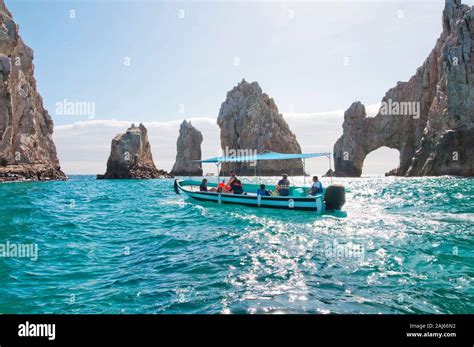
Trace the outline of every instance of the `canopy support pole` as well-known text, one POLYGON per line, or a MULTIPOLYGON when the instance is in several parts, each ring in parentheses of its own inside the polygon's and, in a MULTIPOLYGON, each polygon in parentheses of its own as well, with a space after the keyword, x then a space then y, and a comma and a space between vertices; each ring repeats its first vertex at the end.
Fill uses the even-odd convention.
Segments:
POLYGON ((304 181, 304 185, 306 185, 306 177, 305 162, 305 158, 303 158, 303 173, 304 181))
POLYGON ((293 172, 293 168, 294 167, 290 166, 290 173, 291 181, 291 185, 294 185, 293 172))
POLYGON ((332 174, 332 165, 331 158, 331 154, 328 155, 329 162, 330 174, 330 178, 331 184, 333 183, 332 174))

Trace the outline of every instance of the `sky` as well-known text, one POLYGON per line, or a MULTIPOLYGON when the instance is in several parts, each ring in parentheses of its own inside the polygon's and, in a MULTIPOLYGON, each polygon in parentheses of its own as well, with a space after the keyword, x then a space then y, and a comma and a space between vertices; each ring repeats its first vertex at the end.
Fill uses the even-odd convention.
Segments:
MULTIPOLYGON (((304 152, 317 151, 331 151, 335 141, 342 133, 343 112, 356 100, 361 100, 374 115, 385 92, 399 81, 407 81, 427 57, 442 29, 441 18, 444 1, 307 1, 303 2, 211 1, 121 1, 101 0, 93 1, 5 0, 20 28, 20 33, 24 40, 35 52, 35 73, 38 89, 55 124, 54 137, 63 170, 68 174, 94 174, 104 172, 112 138, 127 128, 131 122, 143 122, 148 128, 154 159, 158 167, 170 170, 174 162, 179 125, 184 118, 190 120, 204 134, 203 156, 215 156, 219 149, 219 131, 216 121, 220 106, 229 91, 241 80, 257 81, 265 92, 272 97, 298 139, 304 152), (59 107, 64 101, 85 102, 94 107, 93 111, 65 114, 59 107)), ((370 154, 365 161, 364 174, 382 174, 398 165, 397 150, 382 149, 370 154)), ((311 171, 321 173, 327 169, 327 163, 310 164, 311 171)), ((463 1, 471 5, 474 0, 463 1)))

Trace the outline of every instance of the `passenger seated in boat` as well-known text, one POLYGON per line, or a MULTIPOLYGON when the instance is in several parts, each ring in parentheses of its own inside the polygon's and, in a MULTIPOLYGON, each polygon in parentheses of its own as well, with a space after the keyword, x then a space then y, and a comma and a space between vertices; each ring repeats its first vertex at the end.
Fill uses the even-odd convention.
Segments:
POLYGON ((313 176, 313 181, 312 185, 310 189, 310 194, 313 196, 324 193, 323 192, 323 187, 321 182, 319 181, 317 176, 313 176))
POLYGON ((237 180, 237 178, 236 174, 234 170, 230 171, 230 178, 227 183, 227 186, 231 187, 233 182, 236 180, 237 180))
POLYGON ((240 180, 236 179, 235 179, 232 184, 231 187, 231 192, 234 194, 243 194, 243 190, 242 185, 240 180))
POLYGON ((207 179, 203 178, 201 183, 199 189, 201 192, 206 192, 208 191, 207 184, 207 179))
POLYGON ((207 179, 204 178, 201 183, 199 189, 202 192, 206 192, 210 191, 211 192, 215 192, 217 191, 216 188, 214 188, 208 189, 207 186, 207 181, 208 183, 207 179))
POLYGON ((281 196, 287 196, 289 195, 289 191, 290 181, 288 180, 288 176, 287 174, 283 174, 282 178, 278 183, 275 189, 275 192, 279 194, 281 196))
POLYGON ((261 184, 259 189, 257 191, 257 195, 265 196, 269 196, 271 195, 269 191, 266 190, 266 186, 265 184, 261 184))
POLYGON ((221 181, 223 182, 219 183, 217 190, 218 193, 230 193, 231 189, 231 187, 225 184, 225 181, 221 181))

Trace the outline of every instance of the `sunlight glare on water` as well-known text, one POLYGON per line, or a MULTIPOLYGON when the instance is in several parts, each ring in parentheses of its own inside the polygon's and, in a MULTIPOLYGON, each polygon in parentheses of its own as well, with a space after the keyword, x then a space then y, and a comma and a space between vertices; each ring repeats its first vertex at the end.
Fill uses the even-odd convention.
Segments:
MULTIPOLYGON (((333 179, 348 188, 344 209, 348 217, 318 216, 310 212, 273 210, 207 203, 197 204, 173 193, 172 180, 142 180, 98 181, 89 176, 74 176, 67 182, 37 182, 0 185, 0 221, 2 228, 0 243, 34 243, 38 245, 38 259, 0 258, 0 313, 354 313, 474 313, 473 269, 474 193, 472 180, 446 177, 422 178, 369 177, 357 179, 333 179)), ((250 179, 273 183, 278 178, 250 179)), ((303 184, 303 178, 298 176, 292 184, 303 184)), ((327 186, 331 179, 323 177, 323 184, 327 186)))

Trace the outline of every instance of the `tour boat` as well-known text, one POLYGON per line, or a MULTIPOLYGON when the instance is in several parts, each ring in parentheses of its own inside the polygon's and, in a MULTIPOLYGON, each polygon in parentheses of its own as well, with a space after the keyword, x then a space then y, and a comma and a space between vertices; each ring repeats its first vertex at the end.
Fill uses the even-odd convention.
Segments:
MULTIPOLYGON (((341 185, 331 185, 324 189, 322 194, 313 196, 309 195, 309 187, 289 186, 289 196, 284 196, 272 195, 268 196, 256 195, 261 184, 242 184, 244 194, 239 194, 205 191, 200 191, 200 181, 189 179, 176 179, 174 183, 175 193, 180 194, 181 192, 191 199, 202 202, 213 202, 219 204, 235 204, 244 205, 256 208, 266 208, 313 211, 317 214, 332 213, 336 211, 340 211, 345 202, 345 188, 341 185)), ((309 158, 326 156, 330 159, 330 153, 287 154, 272 152, 266 152, 266 153, 240 157, 219 157, 196 161, 203 163, 215 163, 219 169, 219 164, 225 162, 256 162, 266 160, 279 160, 302 159, 304 168, 304 159, 309 158)), ((208 189, 214 188, 218 188, 218 183, 214 182, 207 182, 208 189)), ((275 191, 275 186, 266 185, 266 190, 275 191)), ((218 182, 220 182, 220 177, 218 177, 218 182)))

